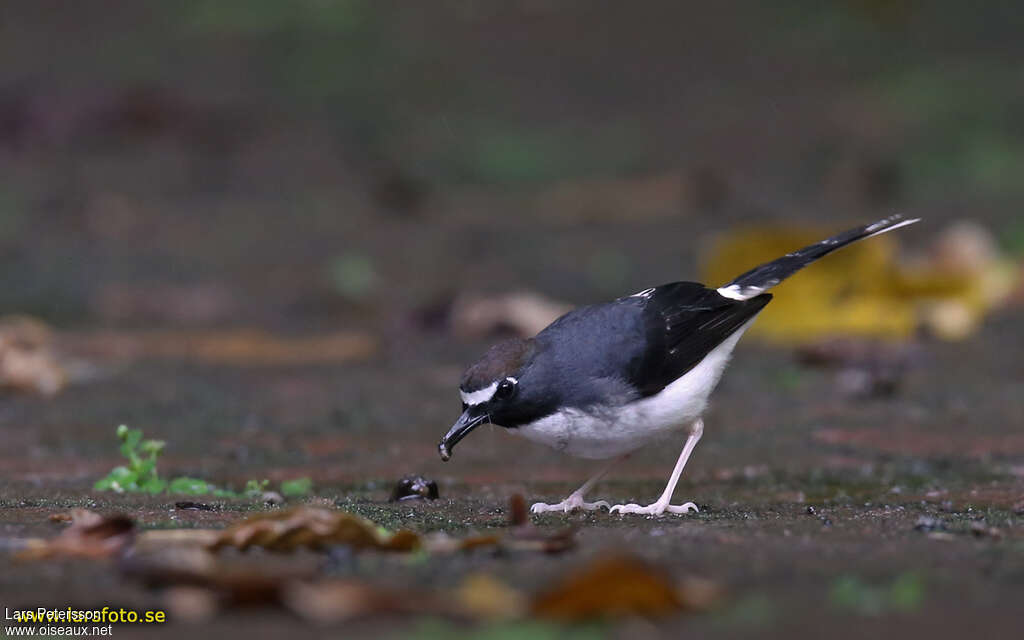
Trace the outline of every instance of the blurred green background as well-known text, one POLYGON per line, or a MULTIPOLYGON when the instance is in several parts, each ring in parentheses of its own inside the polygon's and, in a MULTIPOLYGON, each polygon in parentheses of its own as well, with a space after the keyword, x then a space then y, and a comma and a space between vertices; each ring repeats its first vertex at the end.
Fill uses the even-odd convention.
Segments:
POLYGON ((1011 252, 1021 253, 1024 150, 1021 15, 1018 4, 899 1, 678 3, 436 1, 421 3, 356 0, 227 0, 58 2, 10 0, 0 12, 0 311, 34 314, 57 324, 256 323, 304 328, 390 316, 458 290, 527 287, 576 303, 671 279, 695 277, 697 246, 706 234, 751 222, 817 222, 831 227, 900 210, 938 223, 963 218, 981 220, 1011 252), (240 302, 182 317, 122 304, 123 292, 162 283, 234 292, 240 302))

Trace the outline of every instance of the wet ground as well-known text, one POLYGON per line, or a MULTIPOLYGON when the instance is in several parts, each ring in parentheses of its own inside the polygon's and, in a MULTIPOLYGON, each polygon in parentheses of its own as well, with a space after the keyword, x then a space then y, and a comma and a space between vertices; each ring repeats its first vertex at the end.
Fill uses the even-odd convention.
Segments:
MULTIPOLYGON (((854 638, 867 630, 886 638, 913 632, 951 638, 973 629, 1012 629, 1024 590, 1024 453, 1016 394, 1021 378, 1020 363, 1002 348, 1017 329, 1019 312, 995 317, 970 344, 933 346, 929 366, 913 371, 897 398, 849 401, 836 394, 831 375, 798 368, 787 352, 755 346, 740 349, 707 417, 707 432, 677 491, 678 499, 692 499, 703 508, 698 516, 616 517, 605 513, 534 516, 534 523, 553 531, 570 523, 578 528, 578 549, 560 555, 475 553, 411 560, 366 552, 340 572, 372 582, 412 584, 427 590, 455 585, 469 573, 487 572, 522 590, 536 591, 591 557, 628 550, 677 576, 700 576, 723 584, 727 595, 714 610, 648 624, 636 621, 586 629, 587 635, 653 635, 678 629, 718 637, 758 632, 783 637, 802 630, 854 638), (910 575, 916 585, 909 605, 889 590, 910 575), (853 597, 841 589, 853 580, 853 597)), ((437 352, 422 357, 341 367, 239 368, 150 363, 134 366, 108 379, 73 387, 55 399, 7 398, 4 417, 2 528, 4 538, 49 537, 60 531, 47 517, 75 506, 132 514, 144 528, 219 527, 256 509, 251 501, 203 499, 219 509, 213 513, 176 510, 174 497, 145 498, 93 493, 91 483, 118 462, 112 425, 124 420, 170 442, 160 465, 164 475, 185 474, 238 488, 249 478, 313 477, 315 496, 288 501, 339 507, 367 517, 388 528, 462 535, 505 527, 511 494, 554 501, 573 489, 590 468, 492 429, 466 440, 447 465, 437 460, 434 444, 454 412, 445 364, 455 366, 454 357, 437 352), (442 498, 430 503, 387 503, 394 481, 412 471, 438 479, 442 498), (369 402, 358 419, 340 415, 352 398, 369 402), (374 389, 403 389, 398 402, 380 400, 374 389)), ((163 607, 161 591, 143 589, 102 562, 13 563, 6 559, 2 578, 5 604, 14 607, 43 602, 163 607)), ((595 495, 614 501, 645 501, 657 497, 680 443, 642 450, 601 484, 595 495)), ((306 624, 285 613, 229 611, 193 631, 210 635, 240 629, 257 636, 306 624)), ((357 623, 368 634, 443 633, 450 623, 387 617, 357 623)))
MULTIPOLYGON (((57 24, 31 2, 9 21, 1 112, 0 299, 3 312, 38 316, 53 326, 61 353, 88 365, 54 398, 9 392, 0 397, 0 539, 55 536, 62 528, 47 517, 74 507, 130 514, 142 528, 219 527, 264 507, 250 500, 202 498, 215 512, 175 510, 176 496, 145 497, 94 492, 91 485, 120 461, 114 429, 126 423, 168 443, 158 465, 164 477, 187 475, 239 490, 249 479, 313 478, 313 494, 286 502, 349 509, 387 528, 462 535, 505 529, 511 495, 556 502, 580 484, 594 468, 488 427, 473 434, 442 464, 435 446, 458 412, 457 379, 488 340, 456 335, 444 320, 447 301, 460 292, 532 290, 578 305, 667 281, 697 278, 701 248, 711 235, 747 223, 773 220, 833 228, 900 210, 927 220, 902 236, 907 246, 922 246, 949 221, 979 218, 1009 250, 1021 250, 1020 191, 1013 165, 1024 153, 999 125, 1020 91, 999 65, 1019 34, 1000 13, 872 13, 871 3, 819 15, 806 6, 766 18, 758 9, 702 15, 661 5, 654 13, 530 9, 497 16, 449 7, 435 14, 388 8, 362 13, 352 38, 293 38, 262 25, 263 13, 224 37, 223 16, 208 7, 185 22, 153 23, 124 6, 106 16, 67 15, 57 24), (252 328, 287 339, 348 330, 371 345, 349 357, 270 359, 114 348, 110 339, 152 329, 190 333, 252 328), (407 472, 436 478, 442 497, 431 503, 389 503, 391 488, 407 472), (643 46, 606 49, 608 37, 644 32, 643 46), (378 62, 381 76, 336 61, 361 57, 378 62), (292 71, 336 77, 335 92, 292 71), (452 29, 446 45, 429 57, 436 29, 452 29), (939 88, 970 87, 952 97, 939 88)), ((963 342, 926 341, 894 394, 867 398, 845 395, 833 372, 801 366, 792 350, 743 340, 705 416, 706 431, 675 493, 702 506, 699 515, 642 518, 596 513, 531 517, 544 531, 577 526, 578 548, 558 555, 480 552, 432 557, 362 553, 341 563, 315 558, 322 575, 435 590, 482 572, 531 593, 602 554, 628 551, 679 578, 702 577, 722 585, 724 597, 709 611, 563 628, 541 623, 456 623, 429 616, 378 616, 326 630, 275 608, 231 609, 200 625, 145 629, 145 634, 274 637, 288 632, 398 637, 648 637, 829 636, 840 638, 1015 634, 1024 597, 1024 368, 1020 301, 990 316, 963 342)), ((50 605, 162 607, 165 593, 122 578, 112 563, 88 561, 17 562, 1 554, 0 603, 7 607, 50 605)), ((660 493, 683 438, 639 451, 599 485, 593 496, 615 502, 650 502, 660 493)))

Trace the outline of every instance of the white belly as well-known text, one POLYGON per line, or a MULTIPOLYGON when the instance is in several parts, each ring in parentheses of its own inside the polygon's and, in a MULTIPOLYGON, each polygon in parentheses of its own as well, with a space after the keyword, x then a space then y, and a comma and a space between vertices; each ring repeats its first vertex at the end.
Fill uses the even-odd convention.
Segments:
POLYGON ((618 407, 597 410, 590 412, 579 410, 562 411, 509 431, 577 457, 597 459, 619 456, 637 449, 659 436, 689 425, 703 414, 710 394, 717 384, 738 340, 753 321, 753 318, 713 350, 695 367, 653 396, 618 407))

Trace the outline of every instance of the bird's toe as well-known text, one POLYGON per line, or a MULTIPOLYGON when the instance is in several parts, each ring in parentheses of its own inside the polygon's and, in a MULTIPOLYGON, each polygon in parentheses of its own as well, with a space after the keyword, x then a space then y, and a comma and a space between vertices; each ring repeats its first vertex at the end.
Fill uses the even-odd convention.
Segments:
POLYGON ((530 512, 536 514, 543 513, 552 510, 552 505, 544 503, 536 503, 531 506, 530 512))
POLYGON ((628 514, 651 515, 661 515, 666 512, 677 514, 685 514, 691 512, 700 512, 695 504, 691 502, 678 506, 656 502, 645 507, 635 503, 614 506, 609 509, 610 513, 628 514))
POLYGON ((621 504, 610 507, 609 512, 613 513, 617 512, 621 514, 632 513, 636 513, 638 509, 642 509, 640 505, 633 503, 628 504, 621 504))
POLYGON ((699 508, 692 502, 688 502, 678 506, 674 505, 668 505, 665 509, 671 513, 678 514, 686 514, 692 512, 699 513, 699 508))

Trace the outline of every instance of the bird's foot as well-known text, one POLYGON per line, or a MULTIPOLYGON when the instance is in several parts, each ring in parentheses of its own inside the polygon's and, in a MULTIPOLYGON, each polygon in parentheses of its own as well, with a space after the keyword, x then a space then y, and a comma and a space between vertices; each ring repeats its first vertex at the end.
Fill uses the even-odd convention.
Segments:
POLYGON ((585 502, 582 495, 577 493, 573 493, 564 500, 556 504, 536 503, 532 505, 531 512, 536 514, 547 512, 560 512, 567 513, 577 509, 588 511, 592 511, 602 508, 609 508, 609 503, 605 501, 585 502))
POLYGON ((698 513, 699 509, 692 501, 679 506, 669 504, 667 500, 663 502, 660 500, 647 506, 643 506, 634 503, 628 504, 623 504, 612 506, 609 510, 610 514, 617 512, 621 515, 628 514, 655 515, 660 515, 666 512, 676 514, 685 514, 691 512, 698 513))

